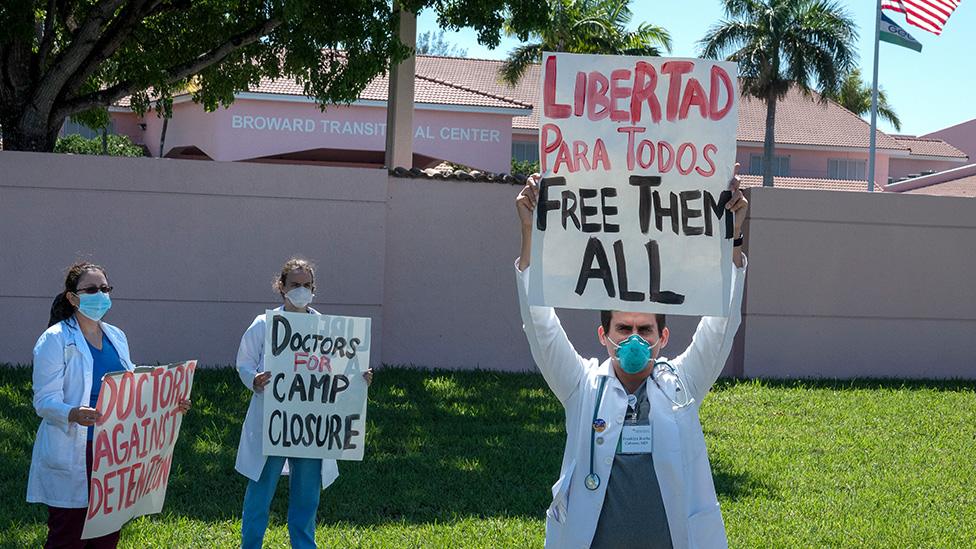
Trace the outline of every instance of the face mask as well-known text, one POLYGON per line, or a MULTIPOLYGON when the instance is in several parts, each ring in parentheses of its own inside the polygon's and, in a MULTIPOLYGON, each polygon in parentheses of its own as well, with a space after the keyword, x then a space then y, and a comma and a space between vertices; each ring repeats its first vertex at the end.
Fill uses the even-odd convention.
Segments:
POLYGON ((78 295, 80 302, 78 308, 79 312, 88 318, 94 321, 98 321, 108 312, 111 307, 111 299, 108 293, 98 292, 94 294, 88 294, 86 293, 78 295))
POLYGON ((616 354, 622 370, 629 374, 635 374, 640 372, 646 368, 651 358, 652 349, 658 344, 651 345, 639 335, 633 334, 618 344, 608 338, 610 342, 617 350, 616 354))
POLYGON ((306 308, 312 301, 314 295, 310 289, 305 287, 298 287, 285 294, 285 297, 296 307, 300 309, 306 308))

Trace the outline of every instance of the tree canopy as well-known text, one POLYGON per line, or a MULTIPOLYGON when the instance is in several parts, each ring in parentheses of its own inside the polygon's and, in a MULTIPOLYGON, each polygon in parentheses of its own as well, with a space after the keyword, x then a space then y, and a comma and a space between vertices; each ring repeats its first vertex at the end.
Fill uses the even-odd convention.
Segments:
MULTIPOLYGON (((863 82, 860 69, 855 69, 846 75, 837 92, 829 94, 828 96, 850 111, 862 117, 870 115, 872 100, 872 87, 863 82)), ((878 116, 890 123, 897 131, 901 130, 900 120, 888 100, 885 91, 879 88, 878 95, 878 116)))
POLYGON ((703 57, 712 58, 723 57, 738 64, 743 93, 765 101, 767 105, 766 131, 763 161, 763 186, 773 186, 774 131, 776 103, 794 86, 807 95, 816 87, 824 96, 834 93, 845 75, 853 68, 855 60, 856 27, 849 15, 833 0, 724 0, 724 7, 728 18, 711 27, 699 43, 703 57))
MULTIPOLYGON (((139 113, 186 90, 209 111, 233 102, 235 92, 247 90, 264 78, 293 78, 322 104, 352 102, 369 82, 411 53, 397 38, 398 13, 388 0, 29 0, 0 2, 0 118, 6 150, 52 150, 62 122, 71 115, 94 126, 106 121, 105 108, 124 97, 131 97, 132 108, 139 113)), ((440 26, 451 29, 474 27, 482 44, 496 46, 507 14, 519 22, 510 29, 526 34, 545 17, 546 0, 399 0, 399 5, 413 13, 435 8, 440 26)))
POLYGON ((432 31, 428 31, 418 35, 415 49, 417 55, 426 55, 450 57, 467 57, 467 50, 449 42, 444 37, 444 30, 442 29, 436 32, 432 31))
POLYGON ((658 56, 663 50, 671 52, 671 39, 667 31, 661 27, 642 22, 635 30, 627 30, 632 18, 629 0, 550 0, 543 19, 535 23, 522 21, 513 13, 506 23, 507 32, 525 42, 511 52, 501 69, 504 80, 513 85, 519 81, 530 64, 541 62, 543 51, 602 54, 658 56))

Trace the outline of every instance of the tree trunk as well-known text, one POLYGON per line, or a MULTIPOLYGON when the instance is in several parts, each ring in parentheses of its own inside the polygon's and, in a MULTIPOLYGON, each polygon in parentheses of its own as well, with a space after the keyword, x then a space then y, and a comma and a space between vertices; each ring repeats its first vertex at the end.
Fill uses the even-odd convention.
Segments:
POLYGON ((767 108, 764 143, 763 158, 763 187, 774 187, 773 165, 775 144, 775 117, 777 97, 774 93, 770 93, 767 97, 767 108))
POLYGON ((169 117, 164 117, 161 131, 160 140, 160 146, 158 156, 160 158, 164 158, 166 132, 167 133, 169 117))
POLYGON ((102 155, 108 155, 107 127, 103 127, 101 131, 101 139, 102 155))
POLYGON ((16 151, 53 152, 61 125, 57 124, 56 129, 47 131, 32 125, 23 124, 20 120, 3 120, 3 150, 16 151))

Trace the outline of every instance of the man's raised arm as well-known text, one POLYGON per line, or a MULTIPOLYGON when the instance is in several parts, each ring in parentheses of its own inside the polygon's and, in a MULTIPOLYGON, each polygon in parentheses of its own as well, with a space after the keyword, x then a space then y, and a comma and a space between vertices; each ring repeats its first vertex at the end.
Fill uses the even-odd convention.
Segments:
POLYGON ((528 302, 528 287, 531 252, 532 225, 538 193, 534 177, 529 180, 516 198, 516 206, 520 220, 521 236, 521 254, 516 263, 518 294, 523 325, 533 357, 550 388, 560 401, 565 404, 578 386, 584 370, 583 360, 575 350, 565 333, 552 307, 529 307, 528 302))

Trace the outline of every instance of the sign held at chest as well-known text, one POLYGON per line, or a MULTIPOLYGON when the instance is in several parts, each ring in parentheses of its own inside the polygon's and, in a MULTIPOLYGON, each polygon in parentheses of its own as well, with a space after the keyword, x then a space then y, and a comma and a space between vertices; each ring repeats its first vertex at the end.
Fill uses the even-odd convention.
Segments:
POLYGON ((292 313, 276 310, 267 312, 264 367, 272 375, 264 396, 263 451, 265 455, 353 460, 361 460, 364 452, 367 386, 363 375, 369 367, 370 319, 364 318, 292 313))

